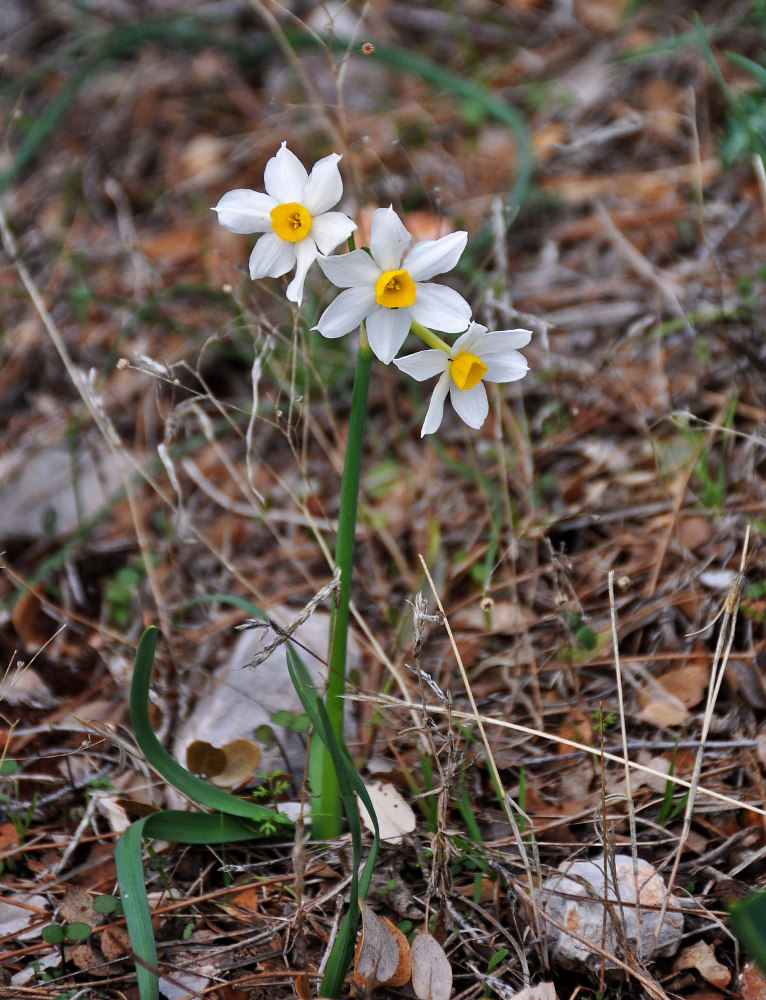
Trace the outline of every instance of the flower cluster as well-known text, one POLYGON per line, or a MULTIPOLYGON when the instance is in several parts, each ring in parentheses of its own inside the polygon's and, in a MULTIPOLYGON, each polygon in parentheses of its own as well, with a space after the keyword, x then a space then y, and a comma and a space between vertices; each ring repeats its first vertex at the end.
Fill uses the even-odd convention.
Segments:
POLYGON ((327 278, 342 291, 321 315, 314 329, 327 338, 339 338, 364 323, 371 351, 385 364, 393 362, 403 371, 419 381, 439 375, 421 432, 423 436, 440 428, 447 393, 459 417, 472 428, 481 428, 489 410, 484 382, 509 382, 522 378, 529 367, 518 349, 528 344, 532 332, 520 329, 493 332, 473 321, 470 304, 452 288, 429 280, 455 267, 467 243, 467 232, 459 231, 435 240, 423 240, 410 247, 412 237, 392 208, 378 208, 372 215, 369 249, 355 249, 345 254, 332 254, 358 227, 346 214, 331 210, 342 197, 342 181, 338 166, 341 156, 334 153, 318 161, 309 174, 284 142, 267 164, 264 179, 265 193, 240 188, 226 193, 215 207, 220 225, 236 233, 262 233, 249 257, 250 278, 279 277, 295 268, 295 275, 287 288, 287 298, 300 306, 307 272, 316 260, 327 278), (431 348, 403 358, 396 357, 411 329, 431 348), (461 334, 451 347, 435 333, 461 334))

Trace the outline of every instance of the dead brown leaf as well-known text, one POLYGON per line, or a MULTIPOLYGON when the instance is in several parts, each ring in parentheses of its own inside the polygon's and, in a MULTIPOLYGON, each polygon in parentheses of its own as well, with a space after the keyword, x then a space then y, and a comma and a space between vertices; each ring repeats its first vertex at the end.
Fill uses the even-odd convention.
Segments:
POLYGON ((700 940, 689 946, 682 949, 674 961, 674 969, 679 970, 689 968, 695 968, 707 982, 720 989, 724 989, 729 985, 731 978, 731 973, 729 969, 718 961, 713 948, 707 942, 700 940))
POLYGON ((744 963, 739 979, 739 989, 742 1000, 766 1000, 766 978, 758 966, 752 961, 748 961, 744 963))
POLYGON ((68 922, 83 922, 92 927, 98 925, 104 917, 93 909, 91 897, 87 892, 73 885, 68 885, 59 905, 59 913, 62 920, 68 922))
POLYGON ((686 708, 692 708, 700 703, 703 698, 709 682, 710 674, 710 668, 708 663, 700 659, 680 667, 673 668, 660 676, 659 681, 663 688, 676 698, 686 708))
POLYGON ((110 962, 114 962, 122 958, 127 958, 131 952, 131 945, 129 936, 125 928, 118 926, 108 926, 101 932, 99 942, 101 951, 106 959, 110 962))
POLYGON ((362 933, 356 949, 354 971, 354 981, 363 988, 378 984, 385 984, 394 987, 403 985, 410 979, 412 972, 412 955, 408 941, 402 932, 385 917, 378 917, 370 907, 360 901, 362 916, 362 933))
POLYGON ((74 945, 67 949, 67 955, 77 968, 81 970, 88 970, 98 965, 100 961, 90 944, 84 942, 74 945))

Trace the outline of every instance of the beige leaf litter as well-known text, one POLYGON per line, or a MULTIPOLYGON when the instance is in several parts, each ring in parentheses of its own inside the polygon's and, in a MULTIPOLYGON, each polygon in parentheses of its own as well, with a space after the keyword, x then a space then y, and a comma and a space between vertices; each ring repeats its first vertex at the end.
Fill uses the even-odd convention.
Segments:
MULTIPOLYGON (((417 823, 415 812, 392 784, 375 781, 370 783, 364 782, 379 823, 381 841, 393 844, 400 844, 405 836, 415 829, 417 823)), ((370 832, 374 832, 372 822, 363 803, 358 799, 360 814, 363 823, 370 832)))
POLYGON ((416 936, 412 945, 412 987, 419 1000, 449 1000, 452 988, 452 971, 450 963, 443 949, 432 935, 423 933, 416 936))

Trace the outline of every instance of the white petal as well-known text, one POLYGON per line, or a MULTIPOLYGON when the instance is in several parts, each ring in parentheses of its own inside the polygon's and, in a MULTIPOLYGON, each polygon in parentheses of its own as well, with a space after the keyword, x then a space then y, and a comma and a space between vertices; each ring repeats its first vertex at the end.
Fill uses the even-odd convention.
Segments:
POLYGON ((304 193, 308 178, 307 172, 299 160, 286 146, 286 142, 283 142, 279 151, 267 163, 264 174, 264 182, 267 193, 274 198, 277 204, 292 202, 303 203, 304 193))
POLYGON ((303 288, 307 272, 317 257, 317 247, 311 237, 306 237, 294 244, 296 260, 296 271, 295 276, 288 286, 286 292, 287 299, 300 305, 303 294, 303 288))
POLYGON ((468 328, 453 344, 450 353, 450 357, 454 358, 459 353, 466 351, 471 351, 476 343, 486 331, 486 327, 472 321, 468 328))
POLYGON ((358 326, 375 306, 374 292, 367 288, 357 288, 348 289, 340 293, 336 299, 323 312, 317 324, 313 329, 318 330, 324 337, 335 338, 342 336, 358 326))
POLYGON ((225 228, 236 233, 246 233, 265 232, 271 229, 270 211, 277 204, 269 195, 247 189, 235 189, 224 194, 213 210, 218 214, 218 222, 225 228))
POLYGON ((532 335, 531 331, 520 329, 497 331, 483 335, 478 345, 477 354, 484 359, 484 354, 503 353, 511 349, 522 348, 528 344, 532 335))
POLYGON ((296 261, 296 254, 294 244, 281 240, 273 231, 261 237, 256 243, 250 256, 249 267, 251 279, 266 277, 278 277, 284 274, 294 266, 296 261))
POLYGON ((414 281, 427 280, 438 274, 444 273, 455 267, 466 245, 468 233, 463 231, 459 231, 435 240, 427 240, 421 241, 414 246, 407 255, 405 265, 414 281))
POLYGON ((317 161, 313 168, 306 184, 303 199, 303 204, 312 216, 324 213, 336 205, 342 196, 343 187, 341 175, 337 164, 341 158, 340 154, 333 153, 317 161))
POLYGON ((487 417, 489 406, 485 387, 481 381, 469 390, 461 390, 455 384, 450 384, 450 399, 455 410, 462 420, 472 428, 477 429, 481 427, 487 417))
POLYGON ((330 254, 340 243, 344 242, 357 227, 355 223, 343 213, 337 212, 325 212, 324 214, 313 216, 310 234, 311 238, 315 241, 321 253, 330 254))
POLYGON ((447 286, 436 284, 425 283, 417 285, 415 302, 410 308, 414 319, 431 329, 451 333, 463 332, 470 323, 471 309, 468 303, 455 291, 447 286))
POLYGON ((437 349, 429 349, 393 361, 402 371, 419 381, 424 380, 443 373, 447 370, 448 356, 444 351, 437 349))
POLYGON ((443 418, 444 403, 449 387, 449 375, 445 372, 435 386, 421 432, 421 437, 438 430, 443 418))
POLYGON ((369 255, 363 249, 358 249, 346 254, 320 257, 319 264, 327 278, 334 284, 340 287, 366 286, 374 298, 374 290, 376 281, 380 277, 381 271, 369 255))
POLYGON ((411 236, 393 209, 393 207, 376 209, 373 213, 371 222, 370 251, 374 260, 379 266, 381 271, 385 271, 399 268, 404 251, 411 241, 411 236))
POLYGON ((511 350, 503 354, 479 355, 487 366, 487 370, 483 376, 484 381, 495 382, 510 382, 523 378, 529 369, 526 359, 517 351, 511 350))
POLYGON ((388 364, 392 361, 404 342, 411 327, 411 316, 408 308, 390 308, 378 306, 368 315, 366 323, 367 335, 372 351, 384 364, 388 364))

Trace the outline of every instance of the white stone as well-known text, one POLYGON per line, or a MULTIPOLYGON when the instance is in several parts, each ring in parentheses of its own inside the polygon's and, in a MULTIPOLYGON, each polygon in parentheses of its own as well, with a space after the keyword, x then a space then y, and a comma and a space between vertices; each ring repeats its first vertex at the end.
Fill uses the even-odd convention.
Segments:
POLYGON ((597 971, 601 968, 615 969, 615 963, 601 957, 600 948, 624 961, 625 956, 619 942, 624 939, 629 949, 642 961, 676 954, 682 935, 684 922, 679 900, 669 894, 662 878, 649 863, 641 859, 637 860, 637 880, 634 875, 633 858, 628 855, 615 855, 614 868, 607 862, 606 895, 603 858, 565 863, 544 884, 542 898, 544 912, 562 926, 563 930, 546 921, 546 929, 552 960, 567 968, 597 971), (669 903, 655 944, 655 939, 661 908, 666 899, 669 903), (614 921, 623 929, 615 934, 614 921), (604 904, 605 894, 609 905, 604 904))

